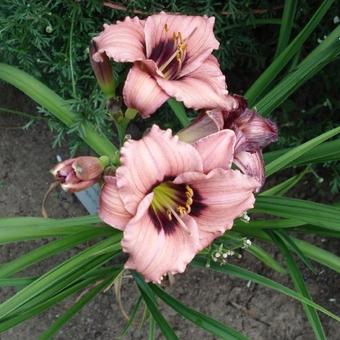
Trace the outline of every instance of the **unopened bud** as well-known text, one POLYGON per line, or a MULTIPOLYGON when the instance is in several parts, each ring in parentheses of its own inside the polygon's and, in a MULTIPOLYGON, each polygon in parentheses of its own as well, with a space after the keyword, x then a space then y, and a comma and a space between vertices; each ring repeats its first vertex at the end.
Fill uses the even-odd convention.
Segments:
POLYGON ((66 160, 56 165, 51 171, 56 180, 60 182, 62 188, 66 191, 75 192, 80 191, 86 189, 96 183, 100 177, 103 172, 105 167, 109 164, 109 159, 105 156, 100 157, 100 158, 88 156, 84 156, 66 160))
POLYGON ((90 61, 98 83, 102 90, 105 95, 110 98, 115 96, 115 91, 116 85, 112 73, 112 67, 110 63, 109 59, 105 53, 105 52, 99 54, 97 50, 96 44, 92 39, 90 46, 90 61), (94 54, 97 56, 94 58, 94 54))

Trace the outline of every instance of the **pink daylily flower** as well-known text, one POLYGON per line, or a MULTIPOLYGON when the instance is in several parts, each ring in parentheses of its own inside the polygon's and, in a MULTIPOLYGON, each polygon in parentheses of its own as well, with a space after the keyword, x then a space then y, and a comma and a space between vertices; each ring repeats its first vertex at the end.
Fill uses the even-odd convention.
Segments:
POLYGON ((195 144, 199 139, 208 135, 224 129, 232 129, 235 133, 236 139, 233 162, 242 172, 257 179, 263 186, 265 179, 264 163, 262 153, 262 149, 271 143, 277 140, 278 134, 277 127, 275 123, 258 115, 255 110, 248 109, 246 100, 240 96, 235 95, 233 96, 238 102, 237 109, 231 111, 218 109, 203 111, 192 124, 178 133, 180 140, 195 144))
POLYGON ((54 168, 50 170, 51 173, 54 177, 60 184, 63 190, 71 192, 77 192, 88 188, 96 183, 99 179, 103 171, 105 166, 108 161, 106 155, 100 158, 89 156, 82 156, 80 157, 68 159, 57 164, 54 168))
POLYGON ((147 281, 160 282, 163 276, 169 273, 173 274, 183 272, 196 253, 206 247, 216 238, 232 227, 234 219, 240 216, 247 210, 253 207, 254 199, 253 193, 260 184, 255 179, 243 174, 238 170, 230 170, 236 140, 234 132, 230 130, 220 131, 199 140, 195 146, 181 141, 170 130, 164 131, 157 126, 153 126, 150 132, 139 141, 131 140, 127 141, 121 151, 121 166, 117 169, 115 177, 106 175, 101 195, 99 216, 106 223, 123 231, 122 249, 130 255, 125 267, 139 271, 147 281))
POLYGON ((94 60, 101 61, 103 53, 117 62, 132 62, 133 64, 125 83, 123 94, 126 105, 139 111, 143 118, 147 118, 159 108, 165 101, 171 97, 183 102, 186 107, 197 109, 218 107, 229 110, 235 109, 238 103, 233 97, 227 95, 225 78, 220 69, 218 61, 211 53, 220 46, 214 35, 213 28, 215 19, 212 17, 200 16, 173 15, 162 12, 142 20, 137 17, 132 18, 128 17, 122 22, 110 25, 104 25, 104 31, 94 38, 98 50, 93 56, 94 60))

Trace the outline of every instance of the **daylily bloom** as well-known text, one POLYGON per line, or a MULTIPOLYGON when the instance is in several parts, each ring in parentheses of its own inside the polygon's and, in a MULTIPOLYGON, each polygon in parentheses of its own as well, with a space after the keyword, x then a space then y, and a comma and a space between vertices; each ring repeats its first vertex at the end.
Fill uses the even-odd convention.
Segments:
POLYGON ((125 267, 139 271, 147 281, 160 282, 163 276, 169 273, 173 274, 184 271, 187 265, 199 251, 206 247, 216 238, 232 227, 234 219, 240 216, 247 210, 253 207, 254 199, 253 193, 259 185, 258 181, 236 170, 230 170, 236 138, 234 132, 227 130, 221 131, 199 140, 194 146, 178 140, 178 136, 172 136, 171 130, 164 131, 154 125, 148 134, 138 141, 132 140, 127 141, 121 151, 121 165, 116 171, 116 176, 106 176, 100 199, 99 217, 106 223, 123 231, 122 249, 130 255, 125 267))
POLYGON ((128 17, 122 22, 110 25, 104 25, 104 31, 94 38, 98 50, 93 56, 94 60, 101 61, 103 53, 117 62, 130 62, 134 63, 127 77, 123 91, 124 100, 127 106, 138 110, 144 119, 156 111, 163 103, 171 97, 175 97, 178 101, 183 101, 185 106, 196 109, 220 107, 229 110, 236 109, 238 102, 232 97, 227 95, 225 78, 220 69, 218 61, 211 53, 220 46, 213 33, 215 17, 199 16, 172 15, 162 12, 142 20, 137 17, 132 18, 128 17))
POLYGON ((106 165, 108 164, 108 160, 106 156, 103 156, 99 158, 90 156, 83 156, 80 157, 68 159, 59 163, 50 171, 56 180, 60 182, 61 186, 65 191, 76 192, 86 189, 96 183, 102 174, 106 165))
POLYGON ((234 131, 236 136, 236 140, 233 163, 244 173, 250 176, 257 178, 263 186, 265 178, 264 167, 264 163, 262 153, 262 149, 277 139, 278 134, 276 124, 268 119, 263 118, 257 114, 255 110, 248 109, 246 100, 240 96, 234 95, 235 100, 239 101, 237 109, 230 111, 217 109, 204 111, 198 117, 192 124, 178 133, 180 140, 190 143, 195 143, 201 138, 218 131, 225 129, 230 129, 234 131))

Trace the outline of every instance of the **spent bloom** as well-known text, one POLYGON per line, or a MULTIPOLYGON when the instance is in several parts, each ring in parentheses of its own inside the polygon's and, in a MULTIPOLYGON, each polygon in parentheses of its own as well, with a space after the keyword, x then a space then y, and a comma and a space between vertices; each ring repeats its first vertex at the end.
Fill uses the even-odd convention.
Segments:
POLYGON ((231 111, 218 109, 203 111, 192 124, 178 133, 180 140, 190 143, 195 143, 201 138, 218 131, 225 129, 230 129, 234 131, 236 139, 233 162, 242 172, 253 177, 257 178, 259 182, 263 185, 265 179, 264 164, 262 153, 262 149, 277 139, 278 133, 276 124, 268 119, 263 118, 257 114, 255 110, 248 109, 246 100, 240 96, 234 95, 234 99, 238 101, 237 109, 231 111))
POLYGON ((59 163, 50 171, 54 177, 60 184, 65 191, 76 192, 83 190, 91 186, 97 182, 102 174, 106 165, 108 164, 108 159, 105 155, 99 158, 90 156, 84 156, 80 157, 68 159, 59 163))
POLYGON ((218 61, 211 53, 220 46, 213 33, 214 17, 200 16, 172 15, 162 12, 142 20, 137 17, 132 18, 128 17, 122 22, 118 21, 116 24, 104 25, 104 30, 94 39, 97 49, 97 53, 93 54, 93 59, 97 62, 103 61, 103 54, 117 62, 129 62, 133 63, 126 80, 123 91, 123 95, 126 105, 139 111, 144 118, 148 117, 160 107, 169 97, 174 97, 179 101, 183 101, 185 106, 196 109, 218 107, 229 110, 236 109, 237 103, 233 97, 227 95, 225 78, 220 69, 218 61))
POLYGON ((163 276, 169 273, 173 274, 184 271, 187 265, 199 251, 206 247, 216 238, 232 227, 234 219, 240 216, 247 210, 253 207, 254 199, 253 193, 260 184, 256 179, 243 174, 238 170, 230 170, 236 140, 234 132, 230 130, 220 131, 199 140, 194 146, 179 140, 177 136, 172 136, 171 130, 164 131, 154 125, 148 134, 138 141, 132 140, 127 141, 121 150, 121 165, 116 171, 115 176, 104 176, 105 183, 101 193, 99 215, 101 219, 110 225, 123 231, 122 249, 130 255, 125 267, 139 271, 147 281, 160 282, 163 276))

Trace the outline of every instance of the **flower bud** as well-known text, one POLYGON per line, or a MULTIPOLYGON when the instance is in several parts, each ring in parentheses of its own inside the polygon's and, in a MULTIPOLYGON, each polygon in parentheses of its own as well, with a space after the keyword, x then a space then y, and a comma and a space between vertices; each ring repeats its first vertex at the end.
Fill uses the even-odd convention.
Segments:
POLYGON ((66 191, 75 192, 83 190, 91 186, 97 182, 103 172, 106 165, 108 165, 109 160, 105 155, 99 158, 88 156, 84 156, 66 160, 56 165, 51 171, 52 174, 58 182, 60 182, 62 188, 66 191))
POLYGON ((115 91, 116 85, 114 79, 112 75, 112 67, 108 58, 105 52, 99 54, 97 48, 96 44, 92 39, 90 46, 90 61, 98 83, 102 90, 105 95, 110 98, 115 96, 115 91), (92 56, 97 53, 96 61, 92 56))

